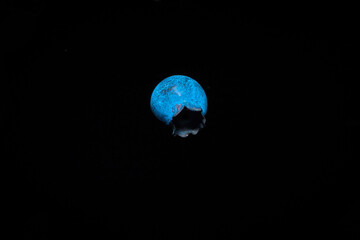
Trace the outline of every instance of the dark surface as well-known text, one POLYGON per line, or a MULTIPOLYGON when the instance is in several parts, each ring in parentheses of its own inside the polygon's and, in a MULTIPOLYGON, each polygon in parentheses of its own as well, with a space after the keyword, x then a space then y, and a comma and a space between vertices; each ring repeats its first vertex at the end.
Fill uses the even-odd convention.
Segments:
POLYGON ((239 239, 248 234, 256 239, 261 236, 291 239, 295 236, 307 236, 315 230, 320 237, 354 235, 359 226, 358 169, 354 161, 359 158, 359 129, 358 92, 354 84, 354 30, 355 14, 337 7, 330 11, 323 8, 288 6, 286 10, 275 7, 263 11, 242 7, 210 5, 193 5, 186 1, 148 1, 142 4, 104 2, 100 4, 46 3, 39 1, 30 1, 26 4, 11 3, 1 8, 2 57, 1 86, 4 106, 2 116, 10 117, 5 128, 11 131, 3 136, 10 147, 11 162, 16 165, 7 183, 11 194, 6 194, 12 214, 9 220, 18 239, 223 239, 239 239), (152 115, 149 105, 151 93, 160 80, 174 74, 189 75, 204 87, 208 97, 207 125, 196 135, 184 139, 171 137, 171 128, 164 125, 152 115))

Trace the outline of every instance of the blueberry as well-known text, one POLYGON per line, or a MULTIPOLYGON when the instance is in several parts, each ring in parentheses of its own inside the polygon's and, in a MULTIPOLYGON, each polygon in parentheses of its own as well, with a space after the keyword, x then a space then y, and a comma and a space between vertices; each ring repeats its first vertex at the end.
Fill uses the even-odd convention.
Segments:
POLYGON ((199 129, 204 127, 205 121, 205 115, 207 111, 207 98, 205 92, 198 82, 188 76, 180 75, 172 75, 174 76, 167 77, 156 86, 152 94, 150 103, 151 109, 155 116, 161 121, 168 125, 172 125, 173 129, 173 135, 177 135, 183 137, 187 137, 190 133, 196 135, 199 129))

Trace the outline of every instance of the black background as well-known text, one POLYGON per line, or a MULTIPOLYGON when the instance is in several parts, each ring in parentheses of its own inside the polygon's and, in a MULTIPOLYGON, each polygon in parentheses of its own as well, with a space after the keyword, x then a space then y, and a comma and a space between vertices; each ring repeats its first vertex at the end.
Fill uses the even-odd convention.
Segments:
POLYGON ((77 3, 62 1, 29 1, 24 4, 9 2, 1 7, 1 35, 3 116, 10 117, 5 126, 9 133, 3 135, 10 148, 11 161, 16 165, 6 184, 10 187, 10 194, 6 194, 12 214, 9 220, 18 239, 239 239, 247 235, 257 239, 261 236, 292 238, 296 236, 334 236, 355 235, 358 229, 359 201, 356 197, 358 176, 355 161, 358 157, 359 131, 358 94, 354 84, 354 54, 355 19, 351 6, 330 8, 310 6, 235 6, 218 3, 205 5, 188 1, 169 1, 77 3), (207 126, 196 135, 184 139, 171 136, 171 130, 152 115, 149 106, 152 90, 163 79, 174 74, 188 75, 198 81, 206 91, 208 98, 207 126))

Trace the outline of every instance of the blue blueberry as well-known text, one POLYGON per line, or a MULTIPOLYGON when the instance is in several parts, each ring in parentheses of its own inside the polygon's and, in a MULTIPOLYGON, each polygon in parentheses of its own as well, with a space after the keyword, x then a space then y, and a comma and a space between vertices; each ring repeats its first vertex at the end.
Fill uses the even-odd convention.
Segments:
POLYGON ((156 86, 152 94, 150 103, 151 109, 155 116, 161 121, 168 125, 171 124, 173 128, 173 135, 177 135, 183 137, 187 137, 190 133, 196 135, 199 129, 204 127, 205 121, 205 115, 207 111, 207 98, 205 92, 198 82, 188 76, 180 75, 172 75, 174 76, 167 77, 156 86))

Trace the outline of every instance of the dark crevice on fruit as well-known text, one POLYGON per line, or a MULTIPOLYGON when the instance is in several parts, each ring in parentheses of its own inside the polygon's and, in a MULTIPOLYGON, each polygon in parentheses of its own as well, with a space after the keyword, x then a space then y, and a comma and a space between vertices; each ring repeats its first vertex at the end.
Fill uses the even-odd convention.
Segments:
POLYGON ((177 135, 181 137, 187 137, 190 133, 194 135, 198 133, 199 129, 203 128, 205 125, 206 120, 204 116, 202 114, 202 110, 200 109, 190 109, 186 107, 185 107, 181 110, 182 111, 175 116, 174 116, 171 122, 171 124, 173 128, 173 135, 177 135))

